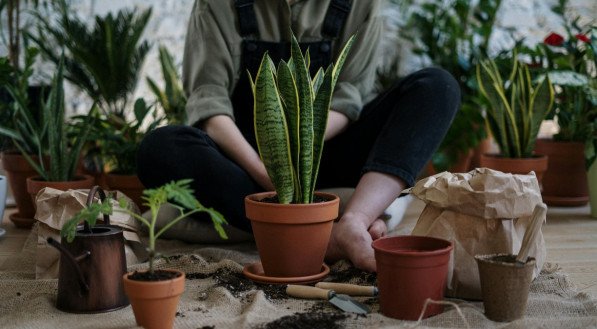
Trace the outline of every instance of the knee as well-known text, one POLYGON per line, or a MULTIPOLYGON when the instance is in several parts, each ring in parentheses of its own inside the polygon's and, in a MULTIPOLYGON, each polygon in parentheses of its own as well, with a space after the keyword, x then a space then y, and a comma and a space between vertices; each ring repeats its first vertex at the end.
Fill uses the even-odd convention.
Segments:
POLYGON ((418 84, 428 90, 434 95, 441 97, 446 97, 450 100, 457 101, 459 102, 461 95, 460 87, 456 79, 447 71, 441 68, 432 67, 430 68, 426 68, 414 73, 415 78, 418 84))
POLYGON ((188 126, 163 126, 155 129, 147 134, 140 143, 137 154, 137 160, 139 164, 144 163, 154 163, 165 157, 164 154, 172 154, 177 153, 177 149, 183 147, 183 148, 189 143, 184 141, 202 139, 206 137, 204 132, 196 128, 188 126))

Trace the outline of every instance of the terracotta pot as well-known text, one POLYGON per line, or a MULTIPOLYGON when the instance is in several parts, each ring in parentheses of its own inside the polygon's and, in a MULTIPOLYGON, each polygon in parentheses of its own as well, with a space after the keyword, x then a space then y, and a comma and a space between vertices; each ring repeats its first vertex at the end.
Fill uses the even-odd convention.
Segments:
POLYGON ((94 185, 94 177, 87 175, 77 176, 73 181, 50 182, 42 180, 40 177, 30 177, 26 179, 27 185, 27 190, 30 195, 31 201, 32 199, 35 208, 35 202, 38 192, 47 187, 50 187, 58 190, 65 191, 72 189, 91 189, 94 185))
POLYGON ((541 184, 543 176, 548 167, 548 157, 544 155, 537 155, 531 158, 507 158, 494 154, 484 154, 481 156, 480 163, 481 167, 485 167, 507 173, 517 174, 521 174, 525 175, 533 171, 535 172, 539 184, 541 184))
POLYGON ((588 191, 587 176, 585 168, 585 162, 584 143, 576 142, 560 142, 549 139, 538 139, 535 148, 536 153, 548 156, 549 162, 548 168, 543 177, 543 189, 542 191, 543 201, 550 206, 582 206, 588 203, 589 199, 588 191))
POLYGON ((259 200, 274 196, 275 192, 266 192, 249 195, 245 199, 245 207, 246 215, 251 221, 253 232, 263 267, 265 275, 272 277, 303 277, 320 273, 330 237, 334 219, 338 218, 339 198, 335 195, 327 193, 316 192, 315 195, 329 201, 307 204, 283 204, 264 202, 259 200))
MULTIPOLYGON (((3 152, 2 155, 2 164, 8 178, 8 181, 18 209, 18 213, 14 213, 9 217, 16 227, 21 228, 31 228, 35 222, 34 216, 35 214, 35 210, 33 202, 30 195, 27 190, 27 178, 38 175, 34 168, 30 165, 26 158, 19 153, 3 152)), ((32 156, 33 161, 37 161, 38 157, 32 156)))
POLYGON ((520 267, 515 261, 516 256, 510 255, 484 255, 482 256, 475 256, 478 266, 484 306, 487 318, 494 321, 507 322, 522 318, 525 314, 530 286, 536 259, 532 258, 520 267))
POLYGON ((589 169, 587 176, 588 176, 588 182, 590 195, 590 199, 591 217, 597 218, 597 161, 595 161, 589 169))
POLYGON ((158 281, 138 281, 129 279, 128 276, 133 273, 128 273, 123 276, 125 292, 132 306, 136 321, 138 325, 146 329, 167 329, 173 327, 175 317, 180 296, 184 292, 185 286, 185 275, 183 272, 174 270, 159 270, 163 271, 180 273, 180 276, 170 280, 158 281))
MULTIPOLYGON (((453 245, 450 241, 436 238, 419 236, 394 236, 396 237, 382 238, 374 241, 372 245, 374 249, 377 266, 377 283, 379 291, 380 312, 387 316, 404 320, 417 320, 422 312, 426 299, 438 301, 443 299, 447 278, 449 261, 453 245)), ((443 305, 429 304, 423 316, 424 318, 443 312, 443 305)))
POLYGON ((121 175, 119 174, 109 173, 105 175, 105 182, 110 190, 117 190, 122 192, 134 202, 141 211, 144 211, 148 209, 147 207, 143 205, 142 195, 143 193, 144 187, 137 175, 121 175))

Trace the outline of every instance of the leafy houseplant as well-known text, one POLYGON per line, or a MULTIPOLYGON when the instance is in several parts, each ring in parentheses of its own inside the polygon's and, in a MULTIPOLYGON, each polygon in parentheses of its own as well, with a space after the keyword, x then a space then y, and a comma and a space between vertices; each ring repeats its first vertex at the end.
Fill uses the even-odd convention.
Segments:
POLYGON ((187 179, 169 183, 154 189, 148 189, 144 191, 144 198, 145 204, 150 210, 151 215, 149 219, 144 218, 129 208, 124 199, 119 200, 120 209, 113 209, 110 197, 99 203, 94 203, 82 210, 63 226, 60 234, 68 241, 72 241, 77 231, 77 225, 82 221, 88 222, 90 226, 94 226, 98 217, 102 214, 110 214, 114 211, 122 212, 134 217, 148 228, 148 235, 149 267, 147 272, 134 272, 123 275, 124 289, 131 302, 135 316, 138 325, 147 328, 172 328, 179 296, 183 293, 185 275, 181 271, 156 269, 154 265, 155 259, 159 256, 156 251, 156 240, 171 227, 182 219, 199 212, 205 212, 210 215, 215 228, 222 238, 228 238, 222 226, 228 223, 219 212, 211 208, 206 208, 196 199, 190 186, 191 180, 187 179), (180 215, 156 232, 156 225, 160 207, 170 200, 174 201, 174 206, 180 210, 180 215))
POLYGON ((164 111, 165 118, 169 124, 184 124, 186 121, 186 112, 185 108, 187 100, 180 82, 180 78, 178 73, 174 64, 174 60, 165 47, 161 46, 159 49, 159 56, 164 82, 164 90, 160 89, 155 81, 148 77, 147 82, 149 86, 156 98, 156 102, 161 106, 164 111))
POLYGON ((349 40, 340 53, 335 65, 331 65, 324 71, 321 67, 312 79, 309 73, 309 55, 303 56, 296 39, 292 35, 291 46, 291 59, 280 62, 276 71, 274 64, 268 54, 264 55, 259 69, 252 84, 254 99, 254 115, 255 133, 259 153, 277 193, 253 194, 245 199, 246 213, 252 224, 254 234, 265 274, 269 276, 287 277, 313 275, 321 272, 323 260, 331 232, 332 222, 338 215, 338 196, 314 193, 322 150, 325 129, 333 91, 341 69, 353 41, 354 37, 349 40), (275 197, 275 201, 267 202, 267 197, 275 197), (319 198, 325 202, 316 202, 319 198))
MULTIPOLYGON (((46 168, 45 162, 42 156, 45 145, 39 145, 36 151, 38 162, 35 161, 16 143, 29 163, 37 172, 39 177, 27 177, 27 189, 34 198, 42 188, 49 186, 62 190, 84 188, 91 188, 93 184, 93 178, 89 176, 76 177, 75 174, 81 150, 87 138, 92 116, 88 115, 80 133, 72 140, 67 137, 67 131, 65 122, 63 76, 62 61, 53 80, 47 103, 43 105, 42 115, 44 126, 40 134, 47 134, 47 144, 49 160, 49 168, 46 168)), ((16 105, 17 111, 21 111, 25 118, 26 114, 25 107, 16 105)))
POLYGON ((543 156, 534 156, 533 152, 536 139, 541 123, 551 111, 554 100, 554 89, 548 77, 536 82, 532 80, 528 66, 516 59, 516 51, 512 59, 509 75, 504 77, 493 60, 482 60, 477 67, 477 79, 481 94, 488 102, 487 114, 486 119, 491 132, 500 148, 500 157, 483 155, 481 159, 481 165, 506 172, 526 174, 532 170, 536 172, 539 182, 547 166, 547 158, 543 156), (503 167, 504 163, 516 163, 521 167, 503 167))
POLYGON ((589 195, 586 171, 590 168, 591 160, 595 155, 594 136, 597 131, 597 73, 595 69, 595 51, 597 47, 596 30, 580 27, 578 18, 570 20, 563 14, 567 2, 562 0, 554 11, 560 14, 564 21, 565 35, 551 33, 545 37, 544 42, 536 45, 534 49, 526 49, 539 76, 548 75, 555 87, 556 93, 553 115, 560 130, 551 138, 537 140, 536 152, 549 156, 549 166, 543 180, 543 199, 548 205, 561 206, 583 206, 589 201, 589 195))
MULTIPOLYGON (((501 4, 501 0, 480 1, 476 2, 468 0, 451 0, 447 1, 430 1, 422 4, 420 10, 412 12, 405 28, 407 38, 414 43, 414 53, 423 57, 429 61, 431 65, 439 66, 451 73, 458 82, 462 93, 461 109, 456 115, 452 124, 438 150, 432 157, 432 163, 436 171, 452 170, 487 136, 482 112, 483 100, 478 97, 477 86, 475 79, 475 67, 481 59, 487 57, 489 44, 497 14, 501 4)), ((463 168, 458 169, 467 171, 466 160, 463 168)))

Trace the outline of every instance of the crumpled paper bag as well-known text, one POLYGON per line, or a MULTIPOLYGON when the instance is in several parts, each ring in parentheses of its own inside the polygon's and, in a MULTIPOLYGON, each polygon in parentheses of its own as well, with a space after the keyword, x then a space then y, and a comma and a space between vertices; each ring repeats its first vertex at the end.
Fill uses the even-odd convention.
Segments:
MULTIPOLYGON (((47 238, 51 237, 58 241, 61 241, 60 229, 73 215, 86 206, 89 190, 73 190, 63 191, 51 188, 45 188, 38 193, 36 200, 36 212, 35 217, 39 222, 36 255, 36 279, 53 279, 58 277, 60 254, 56 249, 47 243, 47 238)), ((137 233, 140 229, 140 223, 131 216, 114 211, 110 218, 110 224, 123 228, 123 235, 125 239, 125 252, 127 265, 135 264, 145 257, 145 252, 137 233)), ((116 200, 112 200, 114 210, 119 208, 117 199, 124 197, 129 200, 129 204, 134 204, 123 193, 116 191, 116 200)), ((97 195, 95 203, 100 201, 97 195)), ((103 222, 103 217, 101 217, 99 222, 103 222)))
MULTIPOLYGON (((420 180, 409 192, 424 201, 426 205, 411 235, 430 236, 445 239, 454 242, 454 250, 450 265, 446 295, 450 297, 469 299, 482 299, 478 270, 474 256, 480 254, 490 254, 499 253, 518 254, 524 234, 531 221, 531 216, 536 205, 542 202, 539 184, 533 171, 527 175, 515 175, 484 168, 478 168, 467 173, 454 173, 445 172, 420 180)), ((540 232, 531 249, 529 256, 537 258, 533 279, 539 274, 546 258, 546 249, 543 236, 540 232)))

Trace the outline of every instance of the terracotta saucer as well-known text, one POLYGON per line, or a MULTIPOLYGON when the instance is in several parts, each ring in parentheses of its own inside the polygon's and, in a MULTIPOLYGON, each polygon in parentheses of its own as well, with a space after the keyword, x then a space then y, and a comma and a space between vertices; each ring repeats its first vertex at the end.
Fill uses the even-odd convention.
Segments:
POLYGON ((32 228, 32 227, 36 221, 34 218, 27 218, 23 217, 18 213, 14 213, 10 215, 9 214, 9 218, 14 224, 17 228, 22 228, 27 229, 32 228))
POLYGON ((589 201, 589 196, 571 197, 546 196, 543 196, 543 200, 547 205, 552 206, 574 207, 578 206, 582 206, 586 205, 589 201))
POLYGON ((329 274, 330 268, 325 264, 322 265, 322 268, 320 273, 313 275, 306 276, 300 277, 275 277, 265 276, 263 268, 261 262, 246 265, 243 269, 243 273, 246 277, 255 282, 261 283, 272 284, 304 284, 318 282, 329 274))

